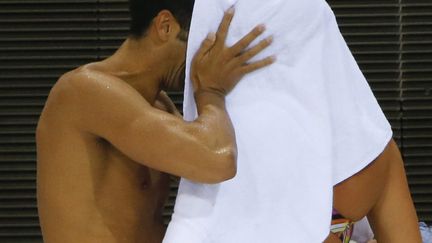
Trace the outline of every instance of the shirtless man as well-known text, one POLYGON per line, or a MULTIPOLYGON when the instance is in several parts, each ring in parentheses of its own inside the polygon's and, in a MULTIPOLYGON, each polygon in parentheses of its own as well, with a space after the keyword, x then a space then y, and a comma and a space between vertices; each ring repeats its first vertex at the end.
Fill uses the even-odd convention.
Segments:
POLYGON ((199 113, 199 118, 192 122, 186 122, 179 117, 157 109, 153 105, 159 100, 173 110, 174 106, 160 90, 179 90, 183 85, 187 29, 192 10, 193 1, 132 0, 131 5, 132 20, 131 35, 114 55, 103 61, 86 65, 63 75, 52 89, 37 128, 38 176, 38 203, 44 243, 119 243, 161 243, 165 230, 160 213, 169 189, 167 173, 203 183, 216 183, 232 178, 236 173, 236 146, 233 128, 225 108, 224 97, 245 74, 272 64, 273 56, 254 63, 247 63, 250 59, 268 46, 271 41, 267 39, 248 49, 250 43, 263 33, 264 28, 260 25, 231 48, 225 47, 225 41, 229 24, 233 16, 233 10, 228 10, 217 33, 209 35, 195 57, 192 73, 199 113))

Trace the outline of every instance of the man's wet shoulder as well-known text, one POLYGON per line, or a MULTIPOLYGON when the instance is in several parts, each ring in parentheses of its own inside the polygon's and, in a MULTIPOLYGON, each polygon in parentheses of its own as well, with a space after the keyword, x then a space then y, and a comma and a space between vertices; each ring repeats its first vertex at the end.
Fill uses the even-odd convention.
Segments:
POLYGON ((89 98, 96 98, 100 96, 124 92, 130 89, 130 86, 117 77, 110 74, 93 69, 87 66, 83 66, 62 75, 59 79, 53 88, 50 95, 60 95, 66 97, 70 97, 74 99, 78 99, 85 98, 89 95, 89 98))

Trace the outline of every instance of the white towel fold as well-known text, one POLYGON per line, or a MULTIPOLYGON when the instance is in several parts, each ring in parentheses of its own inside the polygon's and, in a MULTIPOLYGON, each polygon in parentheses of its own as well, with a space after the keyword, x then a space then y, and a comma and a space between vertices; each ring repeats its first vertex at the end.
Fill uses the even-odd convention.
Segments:
MULTIPOLYGON (((332 187, 361 170, 381 153, 392 136, 391 128, 379 106, 340 33, 333 13, 324 0, 196 0, 188 46, 187 71, 189 75, 191 59, 205 37, 210 31, 216 31, 225 10, 235 3, 236 12, 226 44, 232 45, 258 24, 264 23, 268 29, 261 39, 274 34, 274 44, 253 60, 257 60, 276 53, 278 61, 270 67, 246 76, 227 98, 227 107, 236 131, 238 148, 238 174, 233 180, 217 185, 196 184, 183 178, 181 182, 172 222, 170 223, 164 243, 320 243, 328 236, 332 210, 332 187)), ((192 121, 197 115, 190 81, 187 74, 184 105, 185 118, 192 121)))

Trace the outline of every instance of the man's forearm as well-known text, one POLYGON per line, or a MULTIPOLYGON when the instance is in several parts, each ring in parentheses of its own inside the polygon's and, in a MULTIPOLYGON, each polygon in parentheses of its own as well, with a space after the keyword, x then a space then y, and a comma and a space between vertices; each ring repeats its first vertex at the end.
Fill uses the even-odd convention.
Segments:
POLYGON ((199 115, 196 121, 194 121, 198 123, 205 128, 204 130, 208 132, 206 135, 209 142, 215 146, 211 149, 221 150, 226 149, 236 150, 235 138, 235 134, 233 126, 225 106, 225 99, 224 95, 217 92, 209 91, 204 91, 195 93, 195 98, 197 106, 198 114, 199 115))

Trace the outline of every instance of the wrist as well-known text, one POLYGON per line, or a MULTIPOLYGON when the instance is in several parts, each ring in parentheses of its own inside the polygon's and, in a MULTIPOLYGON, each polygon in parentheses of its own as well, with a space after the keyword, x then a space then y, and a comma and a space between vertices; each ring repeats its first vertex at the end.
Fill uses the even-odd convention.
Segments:
POLYGON ((194 90, 194 94, 195 98, 202 96, 219 96, 219 97, 224 99, 226 95, 223 91, 216 90, 216 89, 209 88, 207 89, 199 89, 195 91, 194 90))
POLYGON ((194 95, 196 103, 198 110, 198 114, 202 111, 205 106, 210 105, 216 106, 224 109, 225 107, 225 94, 219 91, 215 90, 205 89, 207 90, 201 89, 194 92, 194 95))

